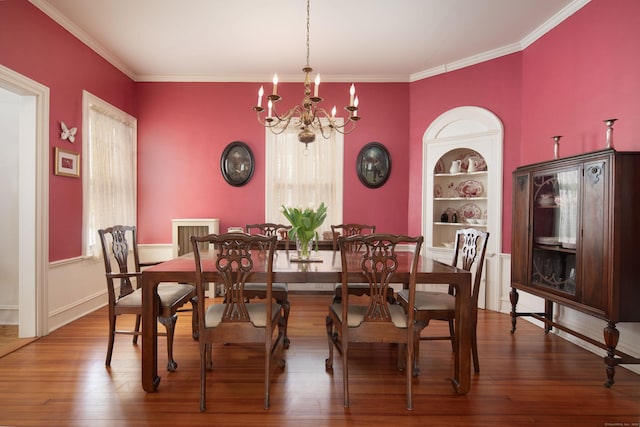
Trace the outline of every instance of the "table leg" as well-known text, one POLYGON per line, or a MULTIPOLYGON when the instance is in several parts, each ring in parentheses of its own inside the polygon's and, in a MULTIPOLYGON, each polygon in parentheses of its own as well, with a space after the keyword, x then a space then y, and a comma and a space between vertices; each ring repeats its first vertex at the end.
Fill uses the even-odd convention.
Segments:
POLYGON ((466 288, 468 292, 462 292, 457 286, 456 293, 455 332, 456 336, 457 348, 455 354, 455 360, 454 377, 451 381, 455 391, 459 394, 465 394, 469 392, 471 380, 470 374, 471 352, 471 321, 470 316, 471 310, 470 279, 470 275, 466 277, 470 285, 466 288))
POLYGON ((159 304, 157 290, 158 282, 148 275, 142 274, 142 303, 143 307, 142 324, 142 381, 143 389, 148 392, 152 392, 156 391, 161 379, 158 375, 157 370, 157 318, 159 311, 159 304))

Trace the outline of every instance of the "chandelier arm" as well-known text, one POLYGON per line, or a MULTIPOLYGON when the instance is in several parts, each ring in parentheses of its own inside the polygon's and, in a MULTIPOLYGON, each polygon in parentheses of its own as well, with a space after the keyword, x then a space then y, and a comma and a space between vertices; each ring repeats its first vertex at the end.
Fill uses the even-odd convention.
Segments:
POLYGON ((273 134, 277 135, 281 134, 287 129, 288 125, 288 124, 283 126, 279 126, 278 127, 279 123, 271 126, 267 126, 267 127, 273 134))
POLYGON ((274 115, 275 116, 264 118, 264 120, 261 116, 262 111, 257 111, 257 118, 259 123, 266 127, 270 128, 274 133, 279 134, 283 132, 288 126, 295 113, 292 108, 287 114, 283 116, 279 116, 275 110, 271 110, 274 115), (280 128, 282 129, 277 133, 275 129, 280 128))
POLYGON ((329 114, 322 108, 317 108, 318 113, 323 115, 324 117, 329 123, 326 127, 332 128, 339 132, 343 134, 347 134, 352 132, 355 128, 355 123, 360 117, 355 118, 349 115, 345 120, 342 125, 337 124, 336 117, 329 116, 329 114))
POLYGON ((322 119, 323 118, 329 122, 329 123, 328 127, 335 128, 340 128, 345 127, 346 123, 350 121, 350 118, 347 118, 347 121, 342 125, 338 125, 336 121, 336 117, 331 116, 324 108, 319 107, 318 106, 317 111, 318 116, 322 115, 322 119))
POLYGON ((339 133, 344 135, 349 134, 355 130, 356 126, 356 122, 350 118, 349 118, 342 124, 344 125, 339 125, 335 124, 333 127, 334 130, 339 133))
POLYGON ((264 125, 270 127, 277 127, 284 123, 284 127, 286 128, 291 120, 299 111, 299 107, 297 106, 293 108, 283 115, 279 115, 274 106, 272 108, 272 116, 260 121, 264 125))
POLYGON ((353 122, 348 122, 352 124, 353 125, 348 128, 345 128, 346 124, 338 128, 333 128, 335 131, 339 133, 344 135, 349 134, 355 130, 355 123, 353 122))
POLYGON ((283 121, 274 122, 274 123, 267 126, 266 127, 273 133, 277 135, 281 134, 282 133, 288 128, 291 117, 289 117, 289 118, 283 121))
POLYGON ((285 116, 281 116, 279 115, 277 110, 276 103, 273 103, 272 105, 271 114, 272 112, 271 118, 278 122, 278 123, 282 121, 286 120, 286 114, 285 116))
POLYGON ((332 129, 331 128, 327 129, 327 133, 325 133, 325 127, 323 126, 318 126, 318 128, 320 131, 321 135, 324 139, 328 139, 330 138, 332 133, 332 129))

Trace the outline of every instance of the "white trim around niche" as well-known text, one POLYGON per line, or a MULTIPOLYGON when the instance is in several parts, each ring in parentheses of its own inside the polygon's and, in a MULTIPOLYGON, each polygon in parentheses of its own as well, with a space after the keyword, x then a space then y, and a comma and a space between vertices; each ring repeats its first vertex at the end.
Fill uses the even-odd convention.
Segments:
POLYGON ((433 234, 434 212, 433 192, 434 184, 434 170, 436 163, 442 155, 452 150, 467 148, 476 151, 484 157, 488 170, 486 187, 488 191, 487 209, 489 213, 487 220, 487 229, 490 233, 490 237, 487 252, 485 273, 487 281, 486 289, 482 292, 485 296, 479 300, 479 306, 495 310, 500 310, 500 267, 499 258, 502 247, 502 209, 503 177, 503 126, 501 120, 492 112, 484 108, 475 106, 461 106, 445 112, 436 118, 428 127, 423 136, 422 183, 422 232, 426 239, 424 244, 430 252, 434 252, 434 243, 429 239, 433 234))

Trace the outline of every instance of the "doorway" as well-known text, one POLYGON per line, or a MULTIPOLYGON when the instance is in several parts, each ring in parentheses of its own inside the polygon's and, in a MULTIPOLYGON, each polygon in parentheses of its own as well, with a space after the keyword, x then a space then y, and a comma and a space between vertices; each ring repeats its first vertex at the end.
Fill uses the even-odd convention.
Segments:
POLYGON ((0 305, 5 308, 2 315, 18 325, 18 338, 27 338, 41 336, 47 334, 47 307, 45 294, 48 262, 48 188, 49 166, 49 89, 42 85, 5 67, 0 65, 0 130, 4 136, 0 141, 0 145, 10 156, 4 171, 9 178, 2 190, 2 196, 11 201, 5 205, 2 221, 7 221, 13 229, 10 242, 2 246, 8 247, 12 261, 11 266, 2 264, 2 276, 9 278, 1 283, 3 291, 7 288, 8 300, 0 305))

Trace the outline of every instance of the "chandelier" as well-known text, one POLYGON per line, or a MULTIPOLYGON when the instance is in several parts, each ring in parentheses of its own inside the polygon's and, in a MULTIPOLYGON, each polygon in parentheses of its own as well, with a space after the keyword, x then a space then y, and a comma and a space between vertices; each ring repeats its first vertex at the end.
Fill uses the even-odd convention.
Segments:
POLYGON ((344 107, 349 115, 341 125, 336 120, 336 107, 334 106, 330 115, 319 104, 323 99, 319 96, 320 74, 315 76, 313 97, 311 93, 310 73, 314 70, 309 66, 309 55, 310 39, 309 35, 310 21, 310 0, 307 0, 306 54, 306 66, 301 70, 305 73, 304 86, 304 97, 301 105, 297 105, 281 115, 276 108, 276 104, 281 98, 277 93, 278 78, 276 73, 273 78, 273 89, 272 94, 268 95, 267 112, 266 117, 262 117, 263 110, 262 101, 265 87, 261 86, 258 92, 258 103, 253 109, 257 114, 258 121, 264 126, 268 128, 275 134, 280 134, 291 124, 299 127, 298 140, 306 145, 315 141, 317 131, 327 140, 334 131, 344 134, 354 131, 356 122, 361 118, 357 115, 358 103, 358 98, 355 94, 355 87, 352 83, 349 91, 350 97, 349 105, 344 107))

